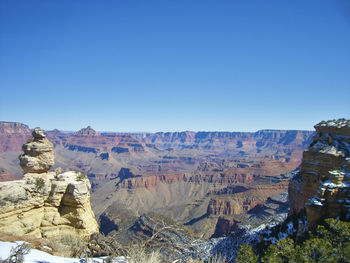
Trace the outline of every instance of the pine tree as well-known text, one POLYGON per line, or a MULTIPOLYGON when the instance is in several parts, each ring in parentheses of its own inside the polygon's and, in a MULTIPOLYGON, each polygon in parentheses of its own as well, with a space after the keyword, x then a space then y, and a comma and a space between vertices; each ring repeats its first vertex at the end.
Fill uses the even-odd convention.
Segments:
POLYGON ((253 246, 247 245, 242 245, 241 244, 240 249, 237 253, 237 255, 235 259, 237 263, 254 263, 258 262, 258 256, 253 252, 252 247, 253 246))

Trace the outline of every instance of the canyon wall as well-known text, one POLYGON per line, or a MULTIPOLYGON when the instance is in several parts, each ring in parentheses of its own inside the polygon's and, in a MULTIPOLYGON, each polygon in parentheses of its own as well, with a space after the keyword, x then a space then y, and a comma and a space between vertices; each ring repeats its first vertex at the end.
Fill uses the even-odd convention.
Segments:
POLYGON ((298 212, 305 208, 307 216, 310 226, 314 226, 321 219, 327 217, 346 217, 350 216, 349 212, 350 204, 350 120, 340 119, 320 123, 314 126, 317 133, 309 147, 303 154, 303 159, 300 173, 291 182, 289 186, 290 204, 290 213, 298 212))

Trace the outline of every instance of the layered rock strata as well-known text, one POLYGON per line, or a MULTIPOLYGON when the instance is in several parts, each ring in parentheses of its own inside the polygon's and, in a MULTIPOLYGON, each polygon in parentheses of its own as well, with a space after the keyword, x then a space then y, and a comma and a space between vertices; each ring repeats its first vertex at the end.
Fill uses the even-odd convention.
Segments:
POLYGON ((25 173, 23 179, 14 181, 0 182, 0 231, 12 233, 18 235, 27 235, 42 238, 50 238, 65 235, 75 235, 80 237, 87 236, 98 231, 98 226, 91 208, 90 199, 90 190, 91 186, 88 178, 79 172, 71 171, 63 173, 59 168, 54 172, 47 172, 54 164, 52 149, 52 145, 45 137, 44 133, 39 129, 35 129, 33 132, 34 139, 22 146, 25 154, 20 156, 21 165, 25 173))
POLYGON ((35 128, 32 133, 33 139, 27 140, 27 143, 23 144, 22 149, 25 153, 19 156, 20 165, 25 173, 45 173, 53 167, 54 163, 53 145, 46 137, 43 131, 39 128, 35 128))
POLYGON ((303 157, 300 174, 293 179, 289 187, 290 201, 290 213, 297 212, 305 208, 310 226, 314 226, 320 219, 327 217, 348 217, 350 214, 350 120, 341 119, 331 121, 318 123, 315 127, 317 134, 314 138, 309 148, 304 152, 303 157))
POLYGON ((71 171, 57 175, 53 172, 38 174, 26 174, 22 180, 13 181, 0 183, 0 200, 1 204, 0 213, 0 231, 13 233, 19 235, 28 235, 36 237, 52 238, 56 236, 69 235, 86 236, 98 231, 98 227, 90 203, 90 184, 87 178, 82 177, 78 172, 71 171))
POLYGON ((0 153, 3 152, 7 152, 11 151, 20 152, 22 144, 30 137, 31 132, 28 126, 24 124, 15 122, 0 122, 0 153))
POLYGON ((279 194, 287 189, 287 184, 286 180, 276 184, 257 186, 250 187, 244 190, 244 186, 228 187, 219 191, 212 191, 212 193, 216 195, 210 199, 207 209, 207 215, 236 215, 244 213, 249 211, 255 207, 261 205, 265 203, 269 197, 279 194), (238 189, 236 193, 234 189, 238 189), (232 193, 229 191, 233 191, 232 193))

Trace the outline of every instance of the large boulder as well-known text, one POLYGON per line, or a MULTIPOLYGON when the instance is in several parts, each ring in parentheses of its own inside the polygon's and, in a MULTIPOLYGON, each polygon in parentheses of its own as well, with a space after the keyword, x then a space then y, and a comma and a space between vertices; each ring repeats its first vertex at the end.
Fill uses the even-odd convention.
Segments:
POLYGON ((32 133, 33 139, 29 139, 22 147, 24 154, 19 156, 20 164, 21 168, 23 169, 24 173, 44 173, 48 171, 52 168, 54 164, 54 160, 53 145, 46 137, 43 131, 39 128, 35 128, 32 133))
POLYGON ((88 236, 98 231, 98 226, 91 208, 90 199, 90 192, 91 186, 88 178, 79 172, 71 171, 63 173, 57 174, 53 172, 38 174, 26 174, 22 180, 4 182, 0 182, 0 231, 12 233, 18 235, 27 235, 42 238, 49 238, 67 235, 73 235, 81 237, 88 236))

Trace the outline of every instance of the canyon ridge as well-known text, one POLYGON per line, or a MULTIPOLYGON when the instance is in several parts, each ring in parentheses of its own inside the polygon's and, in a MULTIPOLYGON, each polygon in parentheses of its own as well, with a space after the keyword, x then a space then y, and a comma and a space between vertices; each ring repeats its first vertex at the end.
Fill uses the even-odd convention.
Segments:
MULTIPOLYGON (((287 193, 289 178, 293 177, 301 162, 302 154, 311 142, 314 132, 306 131, 263 130, 255 132, 191 132, 125 133, 97 132, 89 126, 76 132, 63 132, 59 130, 45 131, 46 137, 51 143, 55 158, 54 170, 59 167, 64 171, 81 171, 87 175, 92 186, 91 201, 92 208, 100 225, 100 231, 105 234, 114 233, 121 243, 128 243, 139 234, 132 230, 140 217, 150 213, 172 219, 181 224, 195 236, 204 238, 217 237, 228 235, 237 227, 242 224, 258 225, 266 221, 281 220, 286 216, 288 209, 287 193)), ((5 181, 24 178, 19 165, 28 160, 24 157, 19 157, 23 145, 31 136, 32 131, 26 124, 11 122, 0 122, 0 180, 5 181)))

